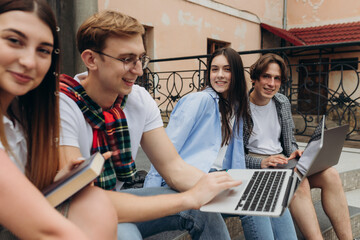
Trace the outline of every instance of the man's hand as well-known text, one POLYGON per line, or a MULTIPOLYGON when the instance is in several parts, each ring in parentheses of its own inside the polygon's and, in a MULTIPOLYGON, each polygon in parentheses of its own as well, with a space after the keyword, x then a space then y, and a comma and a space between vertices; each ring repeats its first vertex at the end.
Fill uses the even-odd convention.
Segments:
POLYGON ((272 155, 262 160, 261 164, 261 168, 264 168, 275 167, 279 164, 286 164, 288 163, 288 159, 285 156, 281 155, 272 155))
POLYGON ((222 191, 240 185, 242 182, 239 180, 234 180, 227 172, 223 171, 217 171, 219 172, 214 172, 206 174, 200 178, 196 185, 189 190, 183 193, 184 194, 188 195, 190 204, 192 204, 192 209, 198 209, 202 206, 210 201, 218 194, 222 191))
POLYGON ((303 152, 303 150, 298 150, 300 149, 296 150, 292 153, 288 159, 289 160, 301 157, 301 156, 303 152))

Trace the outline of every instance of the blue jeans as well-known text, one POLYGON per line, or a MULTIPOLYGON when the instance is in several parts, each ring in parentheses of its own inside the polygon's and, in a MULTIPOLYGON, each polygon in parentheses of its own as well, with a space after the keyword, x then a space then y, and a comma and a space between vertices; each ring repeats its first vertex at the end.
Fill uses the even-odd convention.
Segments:
MULTIPOLYGON (((265 240, 297 240, 297 237, 295 229, 292 218, 288 209, 286 209, 284 213, 281 217, 272 217, 250 216, 240 216, 241 221, 244 232, 245 240, 254 240, 258 239, 265 240)), ((226 217, 226 215, 223 216, 226 217)))
MULTIPOLYGON (((221 215, 216 213, 207 213, 196 210, 187 210, 176 214, 149 221, 137 223, 122 223, 118 224, 118 240, 123 239, 130 240, 140 239, 151 236, 164 231, 181 230, 187 230, 193 239, 205 239, 203 240, 212 239, 227 239, 231 240, 225 223, 221 215)), ((156 188, 151 188, 129 189, 122 191, 141 196, 147 196, 163 194, 176 194, 177 192, 169 188, 163 187, 156 188)))

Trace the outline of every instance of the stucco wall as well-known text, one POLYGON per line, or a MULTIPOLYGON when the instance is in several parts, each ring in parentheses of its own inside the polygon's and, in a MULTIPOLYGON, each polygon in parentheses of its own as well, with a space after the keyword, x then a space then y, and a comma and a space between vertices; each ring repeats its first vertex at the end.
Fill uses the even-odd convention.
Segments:
POLYGON ((288 28, 317 26, 338 23, 353 22, 360 21, 360 0, 286 0, 288 1, 287 6, 288 4, 287 12, 288 10, 287 18, 288 28))
MULTIPOLYGON (((99 0, 99 10, 106 9, 110 9, 117 10, 137 18, 142 24, 153 28, 153 46, 149 46, 152 50, 153 54, 152 58, 157 59, 199 55, 207 54, 207 38, 229 42, 231 47, 238 51, 257 49, 260 47, 261 38, 259 24, 228 14, 221 12, 184 0, 99 0)), ((163 63, 163 67, 155 66, 155 70, 167 69, 163 63)), ((237 1, 229 1, 234 3, 237 1)))
POLYGON ((284 0, 258 0, 254 1, 244 0, 217 0, 217 1, 229 6, 233 7, 233 8, 249 12, 257 16, 261 21, 261 22, 269 24, 273 26, 280 27, 281 29, 282 25, 283 13, 283 8, 284 0))

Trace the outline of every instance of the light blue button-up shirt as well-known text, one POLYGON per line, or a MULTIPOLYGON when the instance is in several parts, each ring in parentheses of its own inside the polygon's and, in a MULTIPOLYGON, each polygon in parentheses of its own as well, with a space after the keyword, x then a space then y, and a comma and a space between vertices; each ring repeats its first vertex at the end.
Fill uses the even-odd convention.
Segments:
MULTIPOLYGON (((218 102, 219 98, 215 91, 210 87, 201 92, 192 93, 185 96, 179 101, 173 110, 166 131, 169 137, 183 160, 190 164, 207 173, 212 166, 217 156, 220 149, 222 140, 220 115, 218 102)), ((223 169, 245 169, 243 138, 243 120, 239 123, 235 122, 233 130, 235 135, 231 140, 228 146, 223 163, 223 169), (240 124, 239 128, 239 132, 236 131, 235 124, 240 124)), ((166 184, 160 175, 152 165, 145 181, 144 187, 154 187, 165 186, 166 184)))

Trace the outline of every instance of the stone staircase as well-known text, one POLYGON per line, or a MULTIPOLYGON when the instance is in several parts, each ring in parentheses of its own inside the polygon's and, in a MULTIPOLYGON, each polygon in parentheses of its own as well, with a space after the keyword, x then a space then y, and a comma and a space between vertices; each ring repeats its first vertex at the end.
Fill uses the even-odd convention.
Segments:
MULTIPOLYGON (((354 237, 359 238, 360 236, 360 148, 350 148, 344 147, 338 164, 335 167, 340 174, 342 180, 348 203, 353 233, 354 237)), ((312 189, 312 196, 321 229, 325 240, 334 240, 338 239, 333 229, 329 220, 323 210, 321 205, 320 196, 321 194, 320 189, 312 189)), ((245 239, 243 234, 240 220, 235 217, 226 219, 226 223, 232 239, 237 240, 241 240, 245 239)), ((148 240, 191 240, 191 238, 186 232, 176 231, 172 231, 159 234, 145 239, 148 240)), ((140 149, 136 161, 138 168, 148 170, 149 163, 144 153, 140 149)), ((299 148, 303 148, 307 145, 304 143, 299 143, 299 148)), ((299 231, 297 231, 298 235, 298 239, 304 239, 299 231)))

